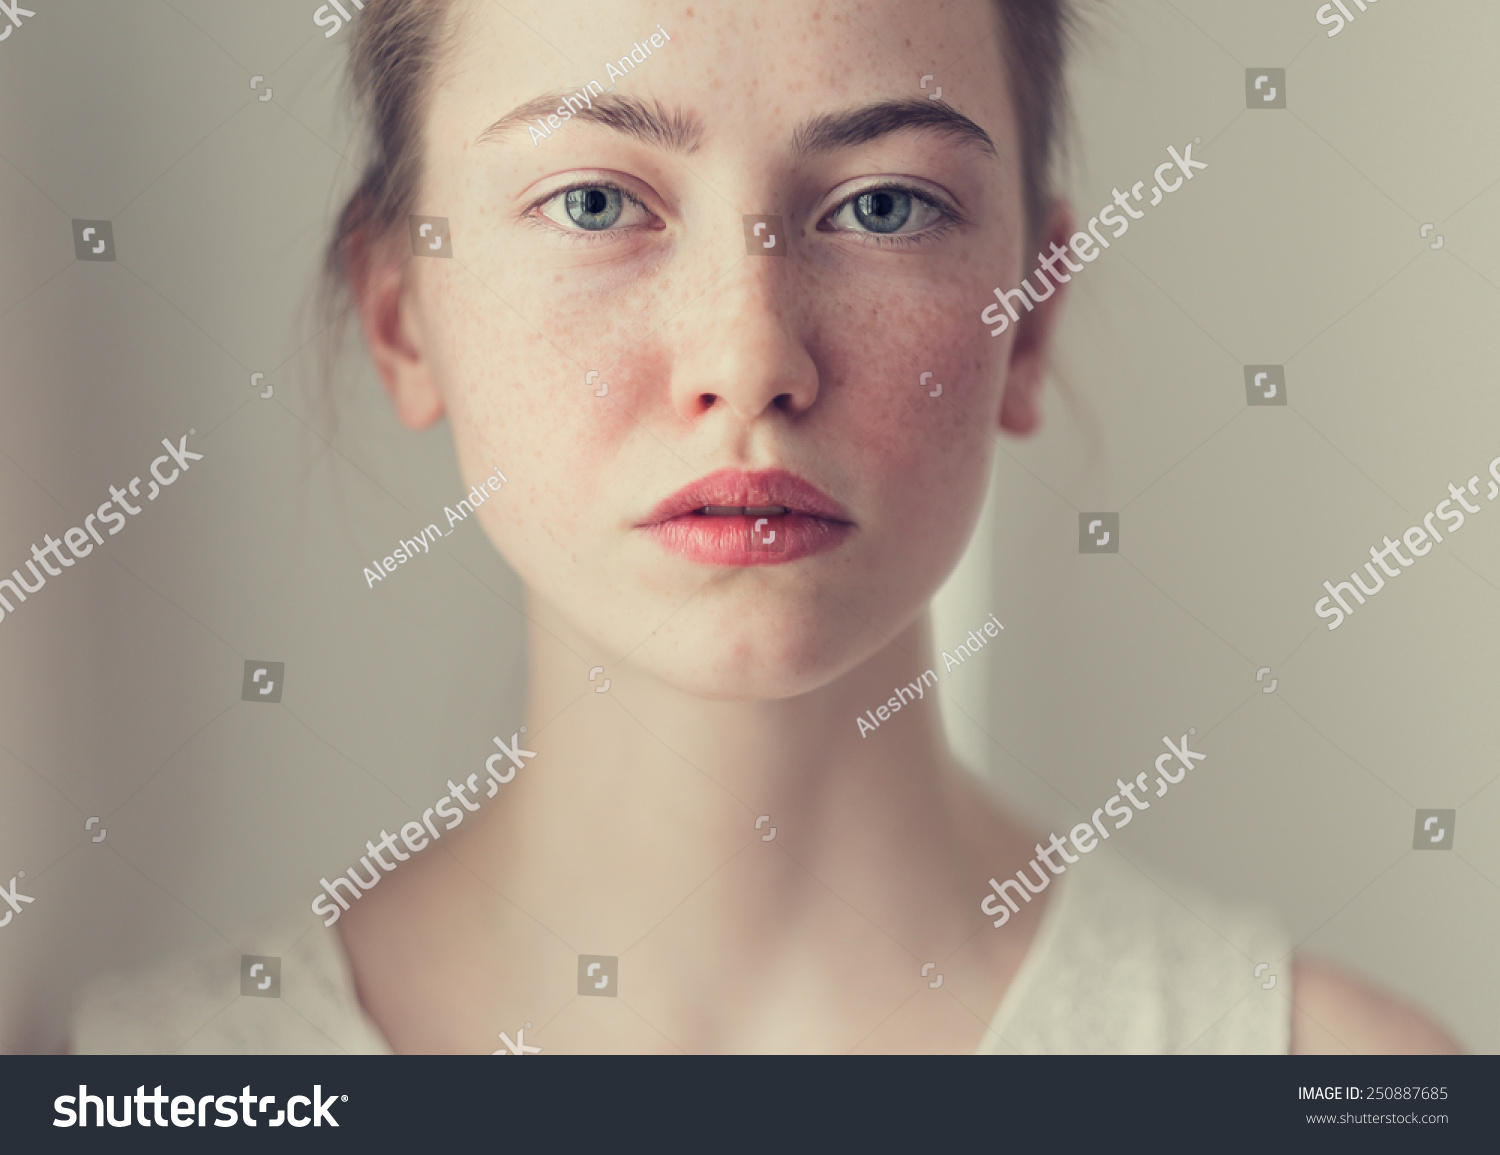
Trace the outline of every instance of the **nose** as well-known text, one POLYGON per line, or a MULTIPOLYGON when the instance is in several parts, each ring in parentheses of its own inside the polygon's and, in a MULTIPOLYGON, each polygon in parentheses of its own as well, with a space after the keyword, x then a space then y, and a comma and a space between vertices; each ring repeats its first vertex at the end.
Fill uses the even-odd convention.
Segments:
POLYGON ((714 410, 728 411, 741 422, 748 425, 773 409, 794 417, 808 411, 818 396, 818 368, 801 334, 793 301, 796 258, 776 260, 747 257, 722 283, 679 319, 678 340, 671 375, 672 405, 685 420, 694 421, 714 410))

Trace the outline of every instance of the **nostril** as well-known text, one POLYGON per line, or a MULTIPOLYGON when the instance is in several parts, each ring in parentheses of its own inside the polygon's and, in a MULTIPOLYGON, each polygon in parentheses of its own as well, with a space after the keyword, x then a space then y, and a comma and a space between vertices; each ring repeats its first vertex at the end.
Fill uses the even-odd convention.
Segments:
POLYGON ((716 395, 709 393, 702 393, 698 399, 701 409, 706 410, 711 409, 718 400, 716 395))

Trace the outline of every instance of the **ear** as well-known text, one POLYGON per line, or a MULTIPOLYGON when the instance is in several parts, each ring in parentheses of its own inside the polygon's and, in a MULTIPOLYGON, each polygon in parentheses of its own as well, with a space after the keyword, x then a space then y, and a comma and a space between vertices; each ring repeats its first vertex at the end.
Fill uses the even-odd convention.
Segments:
POLYGON ((1042 271, 1041 257, 1052 257, 1052 244, 1066 249, 1073 225, 1071 208, 1066 201, 1054 200, 1040 235, 1041 252, 1022 261, 1035 286, 1039 277, 1056 286, 1056 291, 1021 317, 1014 338, 999 420, 1002 429, 1022 435, 1034 432, 1041 420, 1041 393, 1050 366, 1051 342, 1070 285, 1060 279, 1075 275, 1059 257, 1052 263, 1059 276, 1053 277, 1042 271))
POLYGON ((424 351, 424 336, 414 308, 411 263, 395 239, 373 242, 362 229, 349 239, 349 273, 368 352, 402 423, 411 430, 426 429, 444 414, 444 401, 424 351))

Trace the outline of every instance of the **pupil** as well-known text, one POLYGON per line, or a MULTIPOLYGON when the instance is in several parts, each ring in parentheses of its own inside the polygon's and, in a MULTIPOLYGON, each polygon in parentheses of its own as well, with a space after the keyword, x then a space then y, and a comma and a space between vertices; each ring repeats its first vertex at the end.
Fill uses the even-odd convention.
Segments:
POLYGON ((894 233, 900 230, 911 216, 913 199, 910 194, 899 190, 876 190, 860 195, 854 203, 855 213, 863 227, 878 233, 894 233))
POLYGON ((608 229, 620 219, 624 205, 623 197, 618 191, 607 187, 595 186, 571 190, 567 193, 566 202, 567 211, 572 220, 586 229, 596 231, 608 229))

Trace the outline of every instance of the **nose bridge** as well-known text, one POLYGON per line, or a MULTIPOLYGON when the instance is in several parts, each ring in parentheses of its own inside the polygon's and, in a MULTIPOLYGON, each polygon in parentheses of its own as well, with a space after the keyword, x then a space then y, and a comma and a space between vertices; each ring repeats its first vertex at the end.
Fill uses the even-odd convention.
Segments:
POLYGON ((753 421, 774 403, 798 413, 812 405, 817 393, 817 369, 804 341, 796 303, 795 260, 745 256, 682 314, 671 384, 673 403, 684 416, 695 417, 718 406, 725 406, 743 421, 753 421))

